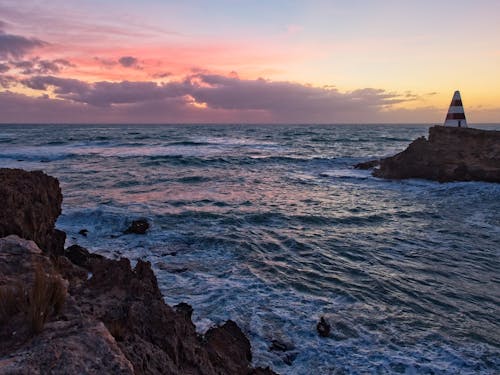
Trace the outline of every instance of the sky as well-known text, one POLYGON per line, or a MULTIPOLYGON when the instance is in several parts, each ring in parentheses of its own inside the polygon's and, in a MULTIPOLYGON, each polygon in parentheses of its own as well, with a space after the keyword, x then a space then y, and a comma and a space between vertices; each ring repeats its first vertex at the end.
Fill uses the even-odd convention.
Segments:
POLYGON ((443 123, 454 90, 460 89, 469 123, 500 122, 500 1, 496 0, 244 0, 179 1, 157 0, 49 0, 0 0, 0 123, 443 123))

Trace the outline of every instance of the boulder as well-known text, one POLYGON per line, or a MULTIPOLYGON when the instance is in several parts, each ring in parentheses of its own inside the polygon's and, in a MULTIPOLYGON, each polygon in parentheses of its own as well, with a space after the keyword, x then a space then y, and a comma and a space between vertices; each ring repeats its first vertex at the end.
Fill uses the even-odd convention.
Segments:
POLYGON ((373 171, 373 176, 391 179, 421 178, 443 182, 456 181, 477 181, 500 182, 500 131, 438 126, 429 128, 429 135, 428 139, 421 137, 412 142, 407 149, 398 154, 381 160, 379 168, 373 171))
POLYGON ((54 228, 57 219, 61 212, 62 194, 57 179, 47 175, 40 171, 30 172, 18 169, 2 169, 0 171, 0 237, 14 234, 26 239, 33 240, 42 250, 53 255, 61 255, 64 249, 65 233, 54 228))

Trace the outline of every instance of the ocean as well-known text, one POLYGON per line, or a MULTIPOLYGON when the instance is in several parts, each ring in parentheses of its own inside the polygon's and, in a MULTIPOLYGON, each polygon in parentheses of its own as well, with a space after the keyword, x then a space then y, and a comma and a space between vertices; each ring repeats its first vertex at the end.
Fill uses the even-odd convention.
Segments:
MULTIPOLYGON (((421 180, 389 181, 371 177, 370 172, 352 169, 353 164, 401 152, 413 139, 427 134, 428 125, 240 125, 0 125, 0 167, 42 170, 60 180, 64 196, 63 211, 56 225, 68 234, 66 245, 77 244, 112 258, 144 259, 151 262, 167 304, 186 302, 194 307, 193 319, 200 333, 228 319, 235 320, 251 340, 255 365, 270 366, 281 374, 372 374, 387 373, 420 374, 500 374, 500 184, 476 182, 440 183, 421 180), (129 222, 146 217, 152 225, 148 235, 122 234, 129 222), (320 339, 315 329, 321 315, 332 324, 332 336, 320 339), (273 339, 285 344, 288 351, 269 350, 273 339), (77 232, 88 229, 86 238, 77 232)), ((500 130, 500 125, 486 127, 500 130)))

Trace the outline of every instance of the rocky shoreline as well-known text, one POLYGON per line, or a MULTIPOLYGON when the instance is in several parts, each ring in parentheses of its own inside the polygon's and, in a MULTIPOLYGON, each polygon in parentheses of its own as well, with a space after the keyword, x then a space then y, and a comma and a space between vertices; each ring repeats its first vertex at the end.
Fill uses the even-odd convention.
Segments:
POLYGON ((462 181, 475 181, 500 182, 500 131, 486 130, 471 128, 461 128, 438 126, 434 126, 429 129, 428 139, 421 137, 412 142, 405 150, 393 156, 378 160, 372 160, 354 165, 358 169, 369 169, 374 168, 372 174, 376 177, 391 179, 398 179, 419 178, 433 180, 441 182, 462 181))
POLYGON ((64 249, 65 233, 55 229, 54 225, 61 211, 62 195, 57 179, 40 172, 30 172, 14 169, 0 169, 0 200, 2 207, 0 214, 0 357, 0 374, 65 374, 69 373, 92 374, 275 374, 268 368, 252 368, 250 343, 236 323, 229 321, 218 327, 211 328, 203 335, 197 334, 191 319, 192 307, 184 303, 171 307, 164 302, 149 262, 138 261, 133 269, 128 259, 111 260, 76 246, 64 249))

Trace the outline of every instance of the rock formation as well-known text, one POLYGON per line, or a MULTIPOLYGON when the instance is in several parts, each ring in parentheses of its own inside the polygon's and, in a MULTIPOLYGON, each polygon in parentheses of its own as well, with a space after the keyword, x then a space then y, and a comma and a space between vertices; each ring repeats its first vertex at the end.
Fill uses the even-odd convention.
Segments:
POLYGON ((43 250, 48 253, 57 255, 62 254, 64 247, 65 233, 54 229, 55 223, 61 211, 62 196, 58 180, 39 171, 29 172, 18 169, 0 169, 0 238, 10 234, 15 234, 26 239, 33 240, 43 250))
POLYGON ((39 172, 29 173, 17 170, 0 170, 1 186, 8 186, 1 190, 4 208, 16 218, 15 225, 10 225, 3 215, 0 221, 1 235, 15 234, 0 239, 0 374, 44 373, 61 374, 73 373, 88 374, 106 373, 113 374, 275 374, 270 369, 252 368, 250 343, 236 323, 229 321, 219 327, 212 328, 203 336, 198 335, 191 320, 192 308, 184 302, 173 308, 164 302, 149 262, 138 261, 133 269, 128 259, 112 260, 93 254, 78 246, 67 248, 63 255, 47 257, 34 242, 19 238, 19 234, 35 239, 44 244, 54 229, 53 225, 60 211, 61 197, 57 181, 39 172), (58 280, 65 289, 61 307, 47 308, 41 332, 34 333, 29 318, 35 302, 28 297, 33 293, 37 271, 47 280, 58 280), (42 181, 44 186, 29 186, 42 181), (39 214, 43 225, 38 223, 39 214), (19 196, 24 192, 28 197, 19 196), (22 214, 17 209, 24 209, 22 214))
MULTIPOLYGON (((421 178, 443 182, 456 181, 477 181, 500 182, 500 131, 485 130, 470 128, 456 128, 440 126, 434 126, 429 129, 429 135, 428 139, 421 137, 412 142, 407 149, 396 155, 380 160, 378 168, 374 169, 373 176, 392 179, 421 178)), ((368 166, 370 162, 358 164, 357 168, 368 166)))
POLYGON ((138 220, 134 220, 130 225, 124 232, 124 234, 146 234, 146 233, 149 228, 149 224, 147 220, 145 219, 140 219, 138 220))

